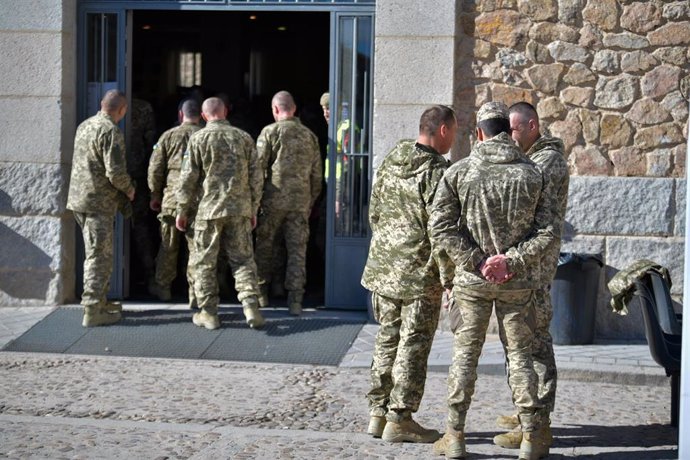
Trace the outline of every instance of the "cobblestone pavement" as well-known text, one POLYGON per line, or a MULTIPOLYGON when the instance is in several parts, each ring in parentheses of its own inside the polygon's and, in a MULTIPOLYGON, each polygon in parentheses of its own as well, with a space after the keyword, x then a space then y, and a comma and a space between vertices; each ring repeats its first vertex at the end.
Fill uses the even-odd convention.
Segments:
MULTIPOLYGON (((178 458, 293 459, 407 459, 432 458, 431 445, 391 444, 366 436, 368 370, 362 368, 305 366, 203 361, 13 353, 5 352, 0 353, 0 458, 22 459, 31 458, 69 459, 118 458, 174 459, 178 458)), ((677 431, 669 426, 670 388, 666 385, 631 385, 560 380, 557 408, 551 420, 556 441, 549 458, 577 457, 599 459, 675 459, 677 431)), ((470 458, 516 458, 517 452, 494 447, 490 439, 500 431, 492 424, 496 415, 512 411, 509 393, 504 376, 480 375, 472 408, 468 416, 467 435, 470 458)), ((443 430, 445 417, 446 373, 430 372, 426 392, 417 420, 424 425, 443 430)))

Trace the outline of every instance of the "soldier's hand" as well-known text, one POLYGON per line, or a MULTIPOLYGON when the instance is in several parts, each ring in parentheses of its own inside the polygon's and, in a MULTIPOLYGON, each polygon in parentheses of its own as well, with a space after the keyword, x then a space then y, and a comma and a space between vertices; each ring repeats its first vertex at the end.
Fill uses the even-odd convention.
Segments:
POLYGON ((250 220, 251 224, 251 226, 252 230, 256 228, 257 224, 257 218, 256 216, 252 216, 250 220))
POLYGON ((507 264, 507 258, 504 254, 500 254, 489 257, 480 268, 482 275, 490 282, 497 284, 502 284, 510 280, 514 275, 513 273, 509 272, 507 264))
POLYGON ((185 232, 187 227, 187 217, 185 216, 177 216, 176 221, 176 228, 180 231, 185 232))
POLYGON ((135 195, 135 190, 133 187, 128 194, 127 192, 127 196, 130 201, 134 201, 135 195))
POLYGON ((161 210, 161 202, 160 198, 156 197, 152 197, 149 204, 151 210, 158 212, 162 211, 161 210))

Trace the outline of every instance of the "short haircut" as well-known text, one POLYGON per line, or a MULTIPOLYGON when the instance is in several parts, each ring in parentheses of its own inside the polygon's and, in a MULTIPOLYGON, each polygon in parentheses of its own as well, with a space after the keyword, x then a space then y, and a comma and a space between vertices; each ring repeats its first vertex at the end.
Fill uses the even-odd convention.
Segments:
POLYGON ((440 105, 435 105, 427 108, 420 117, 419 128, 419 133, 430 136, 435 134, 442 125, 447 125, 452 122, 456 122, 456 118, 454 110, 448 106, 440 105))
POLYGON ((225 108, 225 104, 220 98, 216 97, 212 97, 205 100, 202 105, 202 109, 203 113, 207 115, 218 116, 222 116, 225 108))
POLYGON ((200 118, 200 107, 198 102, 194 99, 186 99, 181 103, 180 109, 184 116, 190 118, 200 118))
POLYGON ((101 109, 109 113, 114 112, 118 110, 123 106, 127 104, 127 100, 126 95, 122 92, 115 89, 111 89, 105 93, 101 101, 101 109))
POLYGON ((296 108, 294 100, 292 96, 289 92, 285 91, 280 91, 274 95, 272 99, 272 106, 277 106, 281 112, 287 112, 292 110, 296 108))
POLYGON ((485 135, 489 137, 493 137, 503 132, 510 134, 510 123, 508 119, 502 118, 491 118, 478 122, 477 126, 483 131, 485 135))
POLYGON ((538 121, 539 120, 537 111, 533 105, 527 102, 522 101, 511 105, 509 109, 509 113, 517 113, 521 115, 522 119, 527 120, 534 119, 538 121))

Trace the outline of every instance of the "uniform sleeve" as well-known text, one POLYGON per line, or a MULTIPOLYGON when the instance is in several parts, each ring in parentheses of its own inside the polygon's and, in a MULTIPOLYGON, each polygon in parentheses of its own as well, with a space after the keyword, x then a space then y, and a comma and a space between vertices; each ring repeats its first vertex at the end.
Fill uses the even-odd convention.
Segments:
POLYGON ((154 146, 149 165, 147 181, 151 193, 161 197, 165 186, 165 182, 167 175, 167 159, 165 135, 162 135, 154 146))
MULTIPOLYGON (((444 249, 432 239, 431 242, 432 254, 439 270, 440 280, 444 288, 451 288, 453 283, 455 267, 452 261, 444 249)), ((444 169, 438 168, 433 170, 426 176, 425 184, 423 184, 423 198, 425 205, 427 216, 431 215, 433 207, 433 202, 438 189, 438 185, 443 175, 444 169)), ((429 222, 427 222, 427 234, 431 233, 429 222)))
POLYGON ((261 171, 264 178, 266 178, 267 170, 272 163, 272 145, 268 131, 265 127, 258 136, 256 146, 256 150, 258 162, 257 164, 261 171))
POLYGON ((103 153, 103 159, 105 170, 105 175, 114 187, 125 194, 129 194, 134 188, 132 181, 127 172, 124 144, 124 138, 121 132, 112 130, 105 133, 101 139, 101 150, 103 153))
POLYGON ((312 161, 310 178, 311 192, 311 202, 310 207, 312 207, 322 190, 323 170, 318 142, 315 136, 311 136, 312 142, 312 161))
POLYGON ((485 255, 466 229, 458 223, 461 217, 461 208, 457 192, 456 183, 458 179, 456 174, 450 174, 446 173, 440 181, 434 198, 429 222, 430 236, 432 243, 437 251, 443 250, 457 267, 469 272, 475 271, 485 255))
POLYGON ((252 215, 256 216, 259 208, 263 190, 265 169, 262 167, 262 163, 259 157, 258 151, 250 137, 247 134, 246 144, 246 148, 249 153, 249 168, 248 173, 250 193, 251 195, 252 215))
POLYGON ((199 182, 201 163, 200 153, 197 145, 192 138, 183 156, 180 176, 178 180, 176 195, 177 201, 177 216, 190 216, 191 208, 195 202, 194 198, 197 194, 199 186, 199 182))
POLYGON ((381 177, 383 173, 381 168, 379 168, 374 175, 371 195, 369 205, 369 223, 371 228, 375 230, 380 218, 381 189, 383 181, 381 177))
POLYGON ((549 150, 545 156, 537 162, 537 166, 541 170, 544 182, 544 187, 545 205, 550 211, 554 219, 553 228, 554 234, 557 240, 560 240, 563 227, 566 208, 569 184, 569 173, 567 163, 562 152, 555 150, 549 150))
MULTIPOLYGON (((540 260, 549 247, 555 240, 554 223, 556 219, 553 214, 553 209, 549 206, 545 191, 545 180, 542 186, 540 198, 536 208, 533 229, 530 233, 528 238, 519 243, 518 245, 508 249, 505 254, 508 258, 508 265, 509 271, 518 274, 523 274, 526 270, 530 270, 535 267, 540 269, 540 260)), ((540 276, 539 271, 534 276, 540 276)))

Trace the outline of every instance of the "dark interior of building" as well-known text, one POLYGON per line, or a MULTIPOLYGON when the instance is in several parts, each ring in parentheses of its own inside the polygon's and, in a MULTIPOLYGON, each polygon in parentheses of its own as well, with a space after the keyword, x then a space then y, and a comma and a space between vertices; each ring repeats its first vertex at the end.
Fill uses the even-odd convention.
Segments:
MULTIPOLYGON (((318 135, 325 158, 327 138, 327 128, 319 103, 319 96, 329 88, 330 17, 328 13, 298 12, 258 12, 134 11, 132 57, 132 95, 150 103, 155 113, 156 137, 176 124, 178 103, 187 97, 206 98, 214 95, 223 98, 230 105, 229 122, 256 137, 263 127, 273 122, 270 104, 273 94, 280 90, 287 90, 294 96, 302 122, 318 135)), ((324 219, 323 212, 313 212, 310 221, 311 232, 307 261, 308 284, 304 304, 322 304, 325 266, 325 223, 319 224, 318 219, 324 219)), ((130 299, 147 299, 147 277, 140 257, 147 251, 155 257, 158 246, 158 229, 155 215, 151 213, 149 220, 151 231, 151 248, 136 247, 138 238, 131 238, 130 265, 130 299)), ((233 301, 235 295, 230 269, 221 270, 221 301, 233 301)), ((181 257, 178 276, 173 286, 173 298, 183 298, 187 291, 184 269, 185 257, 181 257)), ((274 276, 274 285, 280 286, 279 273, 274 276)))

